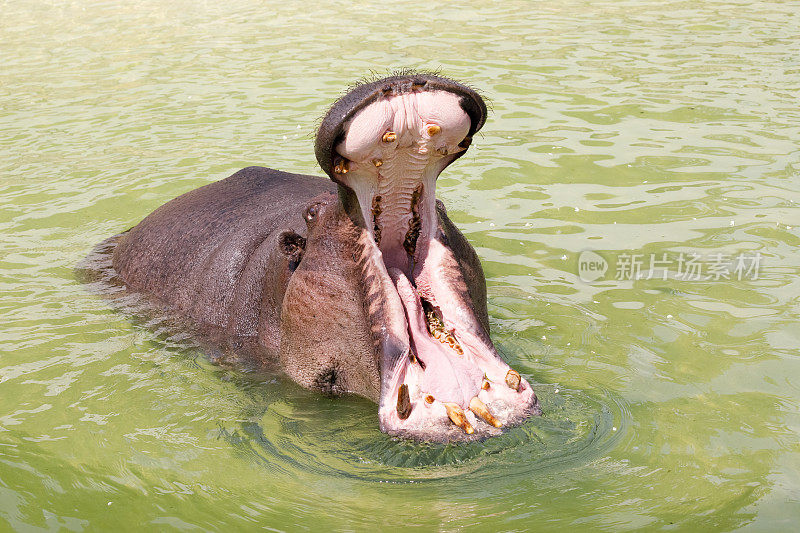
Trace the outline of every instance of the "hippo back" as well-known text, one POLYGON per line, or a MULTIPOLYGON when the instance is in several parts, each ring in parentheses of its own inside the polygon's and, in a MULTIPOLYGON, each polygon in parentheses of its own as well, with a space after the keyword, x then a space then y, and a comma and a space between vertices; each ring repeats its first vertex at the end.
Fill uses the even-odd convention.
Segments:
POLYGON ((289 230, 304 238, 307 229, 302 213, 313 198, 335 192, 335 185, 323 178, 282 172, 262 167, 248 167, 225 179, 191 191, 163 205, 119 238, 113 257, 113 267, 128 289, 150 295, 161 303, 203 325, 217 328, 229 335, 252 337, 259 336, 269 344, 276 342, 280 316, 269 316, 280 308, 286 284, 291 273, 291 258, 280 251, 280 236, 289 230))

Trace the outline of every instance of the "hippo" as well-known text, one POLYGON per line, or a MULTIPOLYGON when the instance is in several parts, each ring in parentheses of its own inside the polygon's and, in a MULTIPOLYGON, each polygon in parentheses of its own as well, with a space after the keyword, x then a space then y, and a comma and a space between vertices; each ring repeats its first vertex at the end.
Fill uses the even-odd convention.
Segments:
POLYGON ((490 437, 541 412, 537 397, 528 381, 504 362, 490 339, 484 274, 476 252, 448 217, 443 203, 435 197, 437 176, 464 153, 487 117, 487 107, 481 96, 468 86, 434 73, 405 72, 357 84, 334 103, 320 123, 315 142, 316 159, 328 178, 289 173, 263 167, 249 167, 169 201, 126 232, 111 237, 99 248, 126 292, 144 295, 170 313, 187 319, 221 347, 257 368, 277 367, 299 385, 331 395, 356 394, 377 402, 380 430, 390 435, 424 441, 464 441, 490 437))

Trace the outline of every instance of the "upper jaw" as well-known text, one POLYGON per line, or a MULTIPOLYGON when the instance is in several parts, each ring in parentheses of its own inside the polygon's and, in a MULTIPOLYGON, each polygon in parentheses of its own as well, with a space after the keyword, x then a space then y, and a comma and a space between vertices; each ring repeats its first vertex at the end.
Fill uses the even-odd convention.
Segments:
MULTIPOLYGON (((468 147, 471 138, 484 124, 487 114, 486 103, 476 91, 457 81, 433 74, 412 72, 391 76, 381 79, 358 84, 336 101, 323 118, 316 137, 315 148, 316 157, 321 167, 334 181, 340 182, 335 172, 336 147, 344 136, 346 125, 358 112, 375 102, 407 94, 439 92, 450 93, 456 97, 461 108, 469 117, 470 124, 462 148, 468 147)), ((459 156, 455 156, 447 164, 459 156)))
POLYGON ((465 149, 460 145, 471 128, 470 118, 462 109, 457 95, 444 91, 420 91, 395 95, 380 99, 363 108, 346 122, 344 136, 335 147, 334 174, 338 182, 356 194, 361 217, 367 230, 381 250, 388 266, 400 268, 405 274, 411 276, 414 263, 436 232, 435 190, 438 174, 465 149))
POLYGON ((389 263, 411 276, 415 257, 435 233, 435 182, 441 171, 466 151, 474 134, 482 127, 486 117, 486 105, 478 93, 459 82, 432 74, 407 72, 402 74, 358 85, 334 103, 321 123, 316 139, 315 151, 321 168, 339 185, 340 196, 351 219, 364 226, 380 247, 389 263))

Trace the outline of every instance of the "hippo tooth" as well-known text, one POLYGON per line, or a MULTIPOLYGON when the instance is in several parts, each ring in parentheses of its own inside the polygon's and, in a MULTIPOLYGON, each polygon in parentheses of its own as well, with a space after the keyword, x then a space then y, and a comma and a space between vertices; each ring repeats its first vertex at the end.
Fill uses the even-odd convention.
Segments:
POLYGON ((397 137, 396 133, 391 131, 387 131, 382 137, 382 141, 386 143, 390 143, 395 141, 397 137))
POLYGON ((334 172, 337 174, 346 174, 349 170, 348 160, 342 160, 338 162, 337 162, 334 168, 334 172))
POLYGON ((511 388, 518 392, 519 392, 520 382, 521 384, 521 378, 520 374, 516 371, 511 368, 507 373, 505 380, 507 385, 511 388))
POLYGON ((484 377, 484 379, 481 386, 482 390, 489 390, 490 386, 490 384, 489 380, 484 377))
POLYGON ((471 411, 482 418, 488 423, 497 428, 503 427, 502 425, 491 413, 486 405, 476 396, 470 401, 469 408, 471 411))
POLYGON ((412 409, 412 405, 410 401, 409 389, 407 384, 402 384, 399 389, 398 393, 397 406, 397 410, 399 418, 403 420, 407 419, 410 415, 412 409))
POLYGON ((417 357, 415 353, 413 351, 409 350, 409 359, 412 364, 414 363, 419 364, 423 371, 425 370, 425 365, 423 361, 417 357))
POLYGON ((429 136, 433 136, 441 132, 441 128, 439 125, 433 124, 428 126, 427 131, 429 136))
POLYGON ((373 160, 373 165, 377 168, 381 167, 383 165, 383 161, 380 159, 377 159, 373 160))
POLYGON ((468 421, 462 408, 454 403, 448 402, 444 404, 449 418, 454 424, 462 429, 465 433, 470 434, 474 433, 474 429, 468 421))

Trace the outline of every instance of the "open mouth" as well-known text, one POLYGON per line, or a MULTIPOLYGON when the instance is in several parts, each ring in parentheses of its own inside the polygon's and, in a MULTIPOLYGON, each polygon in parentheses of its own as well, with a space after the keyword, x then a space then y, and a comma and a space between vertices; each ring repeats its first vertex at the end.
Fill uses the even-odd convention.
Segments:
POLYGON ((480 316, 473 301, 475 280, 483 281, 479 263, 471 264, 465 246, 451 240, 453 228, 434 198, 437 178, 444 168, 465 152, 485 116, 485 104, 473 90, 438 76, 399 76, 383 80, 356 98, 349 94, 333 107, 324 121, 337 121, 330 135, 317 138, 317 157, 333 180, 347 189, 350 216, 366 229, 364 248, 373 277, 379 277, 393 294, 383 305, 383 335, 393 334, 394 344, 403 348, 394 355, 382 354, 382 382, 379 412, 381 427, 387 433, 429 440, 462 440, 492 435, 539 412, 537 398, 528 382, 499 357, 489 337, 487 319, 480 316))

